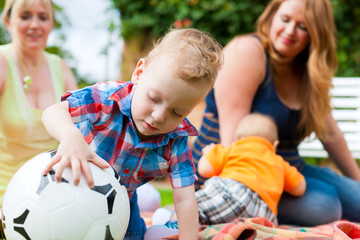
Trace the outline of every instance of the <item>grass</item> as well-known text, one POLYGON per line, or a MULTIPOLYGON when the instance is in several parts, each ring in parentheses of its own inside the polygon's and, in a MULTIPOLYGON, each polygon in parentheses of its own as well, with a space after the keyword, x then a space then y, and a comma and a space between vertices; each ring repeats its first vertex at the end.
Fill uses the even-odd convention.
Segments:
POLYGON ((172 189, 170 188, 163 188, 157 187, 159 188, 155 188, 159 191, 161 198, 160 206, 163 206, 161 207, 168 205, 173 204, 173 200, 172 189))

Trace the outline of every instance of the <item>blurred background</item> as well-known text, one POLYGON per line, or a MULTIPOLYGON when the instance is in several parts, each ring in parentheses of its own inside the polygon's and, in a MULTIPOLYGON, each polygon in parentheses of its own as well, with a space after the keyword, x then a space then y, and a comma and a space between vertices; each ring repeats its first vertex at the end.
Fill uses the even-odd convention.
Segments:
MULTIPOLYGON (((55 53, 63 57, 74 72, 81 87, 98 81, 119 80, 128 81, 138 59, 146 54, 153 45, 154 41, 165 33, 169 27, 181 28, 194 27, 210 33, 223 45, 238 34, 252 32, 255 28, 256 20, 267 4, 269 0, 87 0, 53 0, 57 10, 56 17, 56 29, 50 36, 47 51, 55 53)), ((333 6, 336 24, 338 31, 336 35, 337 39, 339 67, 336 75, 345 77, 360 76, 360 2, 356 0, 330 0, 333 6)), ((0 45, 10 41, 9 36, 1 21, 0 30, 0 45)), ((0 13, 2 11, 5 0, 0 0, 0 13)))

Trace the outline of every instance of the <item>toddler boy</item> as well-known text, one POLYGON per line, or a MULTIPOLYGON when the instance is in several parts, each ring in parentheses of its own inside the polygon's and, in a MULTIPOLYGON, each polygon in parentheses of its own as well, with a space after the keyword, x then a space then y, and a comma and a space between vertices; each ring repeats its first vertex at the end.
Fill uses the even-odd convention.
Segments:
POLYGON ((198 134, 196 130, 185 117, 190 113, 195 106, 203 100, 212 87, 222 63, 221 47, 213 38, 198 30, 189 28, 171 30, 149 54, 146 58, 140 59, 133 73, 131 82, 110 82, 100 83, 75 91, 64 93, 63 102, 49 107, 43 114, 43 123, 51 135, 60 141, 57 153, 44 171, 44 175, 59 161, 55 177, 58 182, 65 167, 71 167, 74 175, 74 184, 78 184, 82 172, 90 187, 94 186, 88 163, 90 161, 102 168, 106 168, 110 164, 120 175, 128 191, 130 199, 130 220, 125 239, 142 239, 145 231, 145 225, 140 216, 137 204, 136 188, 157 177, 168 174, 173 188, 174 203, 178 218, 180 239, 198 239, 198 218, 194 190, 195 172, 188 143, 188 137, 198 134))

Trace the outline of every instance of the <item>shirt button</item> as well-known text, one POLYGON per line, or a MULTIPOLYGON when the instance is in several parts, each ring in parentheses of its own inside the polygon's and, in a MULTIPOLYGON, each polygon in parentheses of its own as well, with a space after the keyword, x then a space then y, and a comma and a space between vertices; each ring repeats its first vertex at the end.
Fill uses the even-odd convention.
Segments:
POLYGON ((131 171, 127 168, 125 170, 124 168, 124 173, 127 174, 131 171))

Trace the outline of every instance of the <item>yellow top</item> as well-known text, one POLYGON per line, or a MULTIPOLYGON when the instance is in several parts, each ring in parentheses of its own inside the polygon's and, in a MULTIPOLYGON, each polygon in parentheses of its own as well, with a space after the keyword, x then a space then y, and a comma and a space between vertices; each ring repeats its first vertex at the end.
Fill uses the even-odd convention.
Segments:
POLYGON ((247 137, 235 142, 231 147, 224 147, 220 145, 216 145, 206 156, 213 167, 217 175, 222 178, 229 178, 241 182, 259 195, 269 207, 276 216, 278 203, 283 191, 290 191, 300 183, 304 178, 295 167, 290 166, 288 162, 284 161, 282 157, 276 154, 270 142, 263 138, 259 137, 247 137))
MULTIPOLYGON (((58 142, 48 134, 41 122, 41 117, 43 110, 30 107, 27 102, 25 93, 22 90, 22 84, 13 54, 11 44, 0 46, 0 54, 4 55, 7 61, 7 68, 8 74, 6 87, 0 97, 0 206, 1 206, 6 187, 14 174, 25 162, 37 154, 48 150, 57 148, 58 142)), ((61 60, 58 56, 51 54, 45 52, 46 60, 49 67, 52 82, 56 100, 60 101, 61 94, 64 92, 64 84, 61 66, 61 60)))

